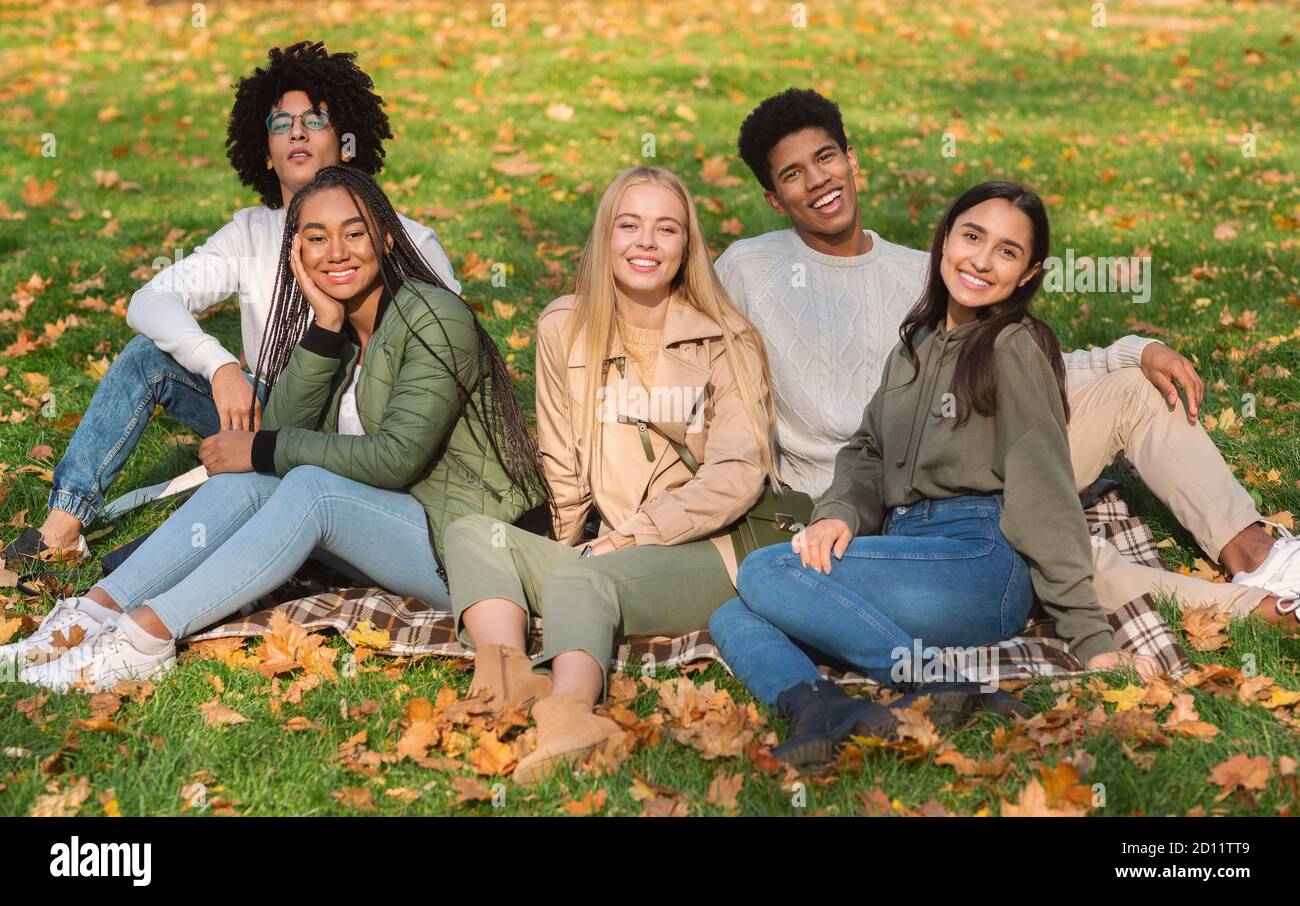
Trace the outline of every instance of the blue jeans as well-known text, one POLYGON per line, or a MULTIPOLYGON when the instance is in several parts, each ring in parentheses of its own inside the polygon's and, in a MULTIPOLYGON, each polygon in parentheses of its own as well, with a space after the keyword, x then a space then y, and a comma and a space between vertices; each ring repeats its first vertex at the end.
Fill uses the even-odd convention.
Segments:
POLYGON ((125 612, 148 603, 175 638, 183 638, 227 617, 282 584, 312 554, 366 585, 376 585, 394 593, 419 598, 438 610, 451 610, 447 588, 439 577, 430 544, 427 517, 422 505, 406 491, 376 488, 340 476, 316 466, 298 466, 281 478, 261 473, 221 473, 210 478, 119 567, 98 584, 125 612))
POLYGON ((753 694, 773 707, 782 692, 803 682, 822 679, 806 649, 857 668, 882 683, 893 683, 893 666, 901 660, 916 669, 915 652, 921 647, 981 646, 1009 638, 1023 629, 1034 599, 1026 563, 1003 536, 998 526, 1002 505, 1001 496, 964 496, 938 501, 925 500, 892 510, 883 535, 855 537, 827 576, 805 567, 787 542, 749 554, 740 567, 737 586, 740 595, 712 614, 708 628, 728 665, 753 694))
MULTIPOLYGON (((104 496, 138 443, 156 406, 161 405, 167 413, 202 438, 220 431, 220 420, 208 380, 187 370, 145 336, 139 334, 128 343, 106 372, 54 473, 48 508, 66 511, 85 525, 91 523, 104 505, 104 496)), ((265 386, 259 387, 259 399, 265 404, 265 386)))

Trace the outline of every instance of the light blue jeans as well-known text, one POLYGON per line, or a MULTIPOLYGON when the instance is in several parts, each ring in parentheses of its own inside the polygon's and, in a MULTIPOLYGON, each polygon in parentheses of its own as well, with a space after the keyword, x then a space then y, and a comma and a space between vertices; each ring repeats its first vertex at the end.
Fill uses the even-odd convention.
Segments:
MULTIPOLYGON (((135 336, 108 369, 54 472, 48 507, 66 512, 88 526, 103 508, 105 492, 118 475, 142 436, 156 405, 161 407, 202 439, 220 431, 220 421, 208 380, 186 369, 142 334, 135 336)), ((259 388, 259 399, 265 404, 265 385, 259 388)), ((252 375, 244 374, 251 384, 252 375)))
POLYGON ((317 466, 298 466, 281 478, 261 473, 221 473, 210 478, 120 566, 98 584, 126 612, 148 603, 175 638, 179 640, 227 617, 284 583, 310 555, 341 570, 363 585, 377 585, 393 593, 419 598, 437 610, 451 610, 447 588, 437 574, 437 565, 430 544, 427 517, 422 505, 406 491, 376 488, 340 476, 317 466))
POLYGON ((832 559, 829 575, 805 567, 788 542, 763 548, 745 558, 738 573, 738 596, 713 613, 708 629, 728 665, 754 695, 774 708, 781 693, 801 683, 821 680, 808 651, 856 668, 882 683, 891 684, 900 660, 910 671, 922 666, 915 654, 929 648, 985 646, 1014 636, 1025 626, 1034 598, 1027 565, 999 531, 1002 497, 971 495, 935 501, 927 500, 891 511, 884 534, 854 537, 841 560, 832 559))

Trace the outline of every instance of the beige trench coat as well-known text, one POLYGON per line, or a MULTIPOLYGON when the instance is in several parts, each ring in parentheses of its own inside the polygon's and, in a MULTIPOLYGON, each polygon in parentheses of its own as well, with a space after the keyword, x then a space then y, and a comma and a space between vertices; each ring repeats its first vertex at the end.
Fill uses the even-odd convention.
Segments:
MULTIPOLYGON (((591 506, 596 506, 602 518, 600 532, 633 537, 637 545, 673 545, 708 537, 717 546, 734 585, 738 566, 727 529, 756 503, 765 485, 759 445, 727 362, 718 326, 704 314, 675 298, 669 300, 652 387, 645 387, 615 331, 612 347, 603 363, 605 400, 598 412, 600 461, 592 466, 590 483, 579 482, 577 413, 586 378, 582 336, 568 353, 569 326, 577 310, 574 296, 565 296, 550 303, 539 318, 536 336, 536 409, 543 466, 557 505, 556 538, 567 545, 577 544, 591 506), (683 444, 700 465, 694 476, 664 436, 683 444)), ((769 388, 764 380, 759 399, 765 399, 769 388)), ((740 348, 756 356, 751 346, 740 348)))

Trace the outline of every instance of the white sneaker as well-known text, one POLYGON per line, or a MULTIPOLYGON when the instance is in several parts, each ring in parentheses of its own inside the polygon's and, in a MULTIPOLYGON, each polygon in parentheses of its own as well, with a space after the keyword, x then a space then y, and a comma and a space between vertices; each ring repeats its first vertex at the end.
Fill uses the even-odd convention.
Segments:
POLYGON ((80 627, 85 635, 89 635, 99 624, 118 615, 118 611, 105 607, 86 597, 74 597, 59 600, 32 634, 22 640, 0 647, 0 663, 13 660, 22 668, 29 664, 28 653, 36 649, 46 649, 52 657, 57 657, 56 650, 53 646, 53 635, 61 631, 66 639, 75 627, 80 627))
POLYGON ((114 619, 99 624, 90 636, 56 660, 22 670, 20 681, 34 683, 59 692, 66 691, 75 685, 82 688, 111 689, 123 678, 145 679, 169 671, 176 662, 175 642, 155 639, 140 627, 123 627, 131 620, 125 615, 119 615, 114 619), (148 645, 149 638, 158 644, 154 652, 141 650, 131 636, 141 640, 141 644, 148 645))
POLYGON ((1279 535, 1260 566, 1252 572, 1235 574, 1232 582, 1264 589, 1278 596, 1289 596, 1300 595, 1300 537, 1275 523, 1267 523, 1277 528, 1279 535))

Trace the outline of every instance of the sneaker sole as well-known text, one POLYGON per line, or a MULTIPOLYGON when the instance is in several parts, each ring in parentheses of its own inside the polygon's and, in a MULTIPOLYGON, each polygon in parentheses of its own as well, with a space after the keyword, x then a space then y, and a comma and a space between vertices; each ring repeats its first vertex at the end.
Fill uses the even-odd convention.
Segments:
POLYGON ((104 691, 111 690, 119 681, 131 679, 143 680, 152 678, 162 673, 168 672, 176 665, 176 658, 174 654, 144 671, 115 671, 113 675, 101 681, 88 680, 83 683, 80 689, 73 690, 78 682, 62 679, 58 682, 42 683, 39 677, 24 680, 64 694, 71 691, 104 691))

